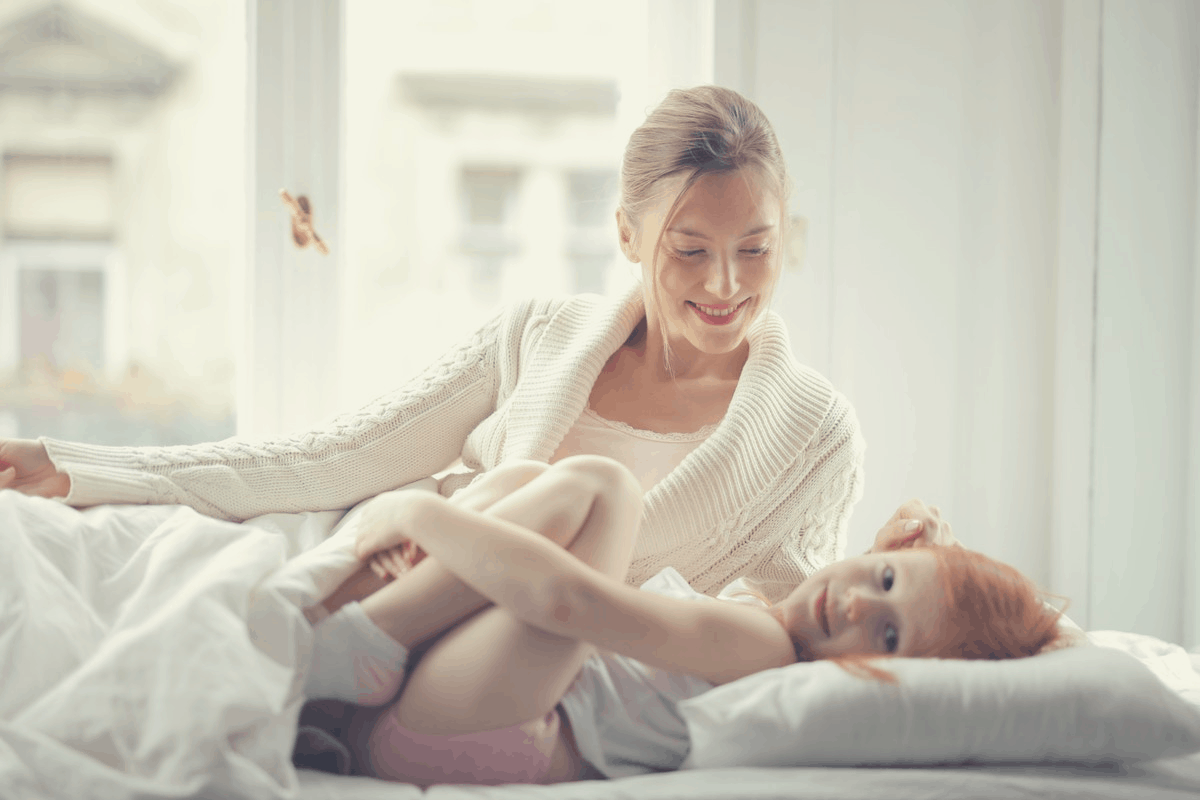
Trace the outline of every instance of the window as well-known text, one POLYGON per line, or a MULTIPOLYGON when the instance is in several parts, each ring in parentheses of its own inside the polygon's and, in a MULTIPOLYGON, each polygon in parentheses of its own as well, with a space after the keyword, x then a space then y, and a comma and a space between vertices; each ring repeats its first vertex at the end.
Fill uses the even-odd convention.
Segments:
POLYGON ((616 259, 615 209, 617 174, 615 170, 569 172, 567 176, 568 190, 569 236, 566 256, 572 279, 571 291, 577 293, 589 292, 604 293, 608 282, 608 271, 616 259))
POLYGON ((512 231, 518 197, 520 174, 515 170, 479 168, 464 168, 462 174, 463 233, 462 250, 470 262, 466 284, 477 299, 494 296, 499 289, 506 259, 519 253, 519 244, 512 231))
POLYGON ((677 69, 697 48, 671 45, 693 16, 711 15, 711 4, 652 4, 645 0, 581 4, 536 0, 394 0, 202 0, 117 3, 29 0, 0 5, 0 157, 0 176, 0 433, 32 436, 52 431, 47 421, 29 422, 31 390, 23 381, 19 301, 35 270, 53 283, 58 302, 93 304, 62 337, 99 329, 84 390, 55 373, 53 396, 38 394, 38 413, 57 414, 85 396, 97 404, 74 424, 86 440, 132 443, 117 421, 158 414, 142 441, 178 442, 239 434, 259 437, 298 429, 401 384, 505 303, 527 296, 561 294, 621 278, 610 222, 603 242, 572 199, 571 174, 614 173, 626 139, 667 85, 711 80, 710 72, 677 69), (311 197, 317 229, 332 248, 332 258, 294 251, 277 192, 281 188, 311 197), (480 171, 504 173, 497 182, 477 181, 480 171))
POLYGON ((188 16, 173 12, 171 3, 81 7, 52 2, 28 3, 0 10, 0 337, 0 435, 49 436, 109 444, 168 444, 222 438, 234 432, 235 333, 230 326, 234 282, 240 272, 245 244, 245 64, 228 53, 244 49, 246 6, 223 0, 190 3, 188 16))
POLYGON ((436 359, 505 304, 526 298, 607 289, 618 254, 614 230, 615 178, 627 136, 643 119, 647 105, 647 0, 588 4, 527 0, 463 0, 451 4, 398 0, 385 4, 345 3, 345 228, 339 356, 339 407, 348 408, 392 389, 436 359))

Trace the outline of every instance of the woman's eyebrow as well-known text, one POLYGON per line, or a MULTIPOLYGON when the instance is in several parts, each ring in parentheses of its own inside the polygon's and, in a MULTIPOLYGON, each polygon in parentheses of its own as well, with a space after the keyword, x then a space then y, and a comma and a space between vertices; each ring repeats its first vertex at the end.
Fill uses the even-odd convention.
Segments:
MULTIPOLYGON (((692 229, 680 226, 667 228, 668 232, 674 233, 705 240, 710 239, 706 235, 692 229)), ((776 227, 773 223, 759 226, 752 229, 743 234, 740 238, 745 238, 763 233, 773 229, 776 227)))

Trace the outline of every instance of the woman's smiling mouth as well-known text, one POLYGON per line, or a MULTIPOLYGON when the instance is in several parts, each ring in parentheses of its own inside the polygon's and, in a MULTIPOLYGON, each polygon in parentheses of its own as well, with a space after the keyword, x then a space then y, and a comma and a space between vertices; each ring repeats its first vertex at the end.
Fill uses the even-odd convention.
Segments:
POLYGON ((685 301, 687 305, 693 309, 701 320, 708 324, 721 326, 731 324, 751 298, 748 298, 735 306, 725 305, 716 306, 702 305, 689 301, 685 301))

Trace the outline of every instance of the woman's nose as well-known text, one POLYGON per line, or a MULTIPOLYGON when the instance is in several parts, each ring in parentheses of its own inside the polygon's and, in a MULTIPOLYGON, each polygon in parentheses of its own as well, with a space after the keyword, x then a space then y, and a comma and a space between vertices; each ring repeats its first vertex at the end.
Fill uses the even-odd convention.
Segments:
POLYGON ((715 297, 722 299, 731 299, 735 297, 740 288, 737 260, 727 254, 721 254, 712 260, 710 270, 706 282, 706 290, 715 297))

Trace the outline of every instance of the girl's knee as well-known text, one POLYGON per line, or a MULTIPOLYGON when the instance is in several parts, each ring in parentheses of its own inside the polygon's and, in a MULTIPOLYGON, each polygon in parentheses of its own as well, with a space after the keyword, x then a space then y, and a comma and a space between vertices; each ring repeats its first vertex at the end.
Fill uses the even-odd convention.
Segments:
POLYGON ((500 464, 479 476, 476 480, 456 494, 453 499, 456 503, 480 510, 484 510, 505 496, 514 492, 543 474, 551 467, 547 464, 531 460, 515 459, 500 464))
POLYGON ((518 484, 524 484, 544 473, 551 468, 549 464, 528 459, 513 459, 501 463, 487 473, 485 478, 499 479, 518 484))
POLYGON ((640 483, 629 469, 619 462, 606 456, 590 455, 578 455, 561 460, 555 464, 555 468, 576 476, 590 484, 598 494, 613 493, 622 496, 640 498, 642 494, 640 483))

